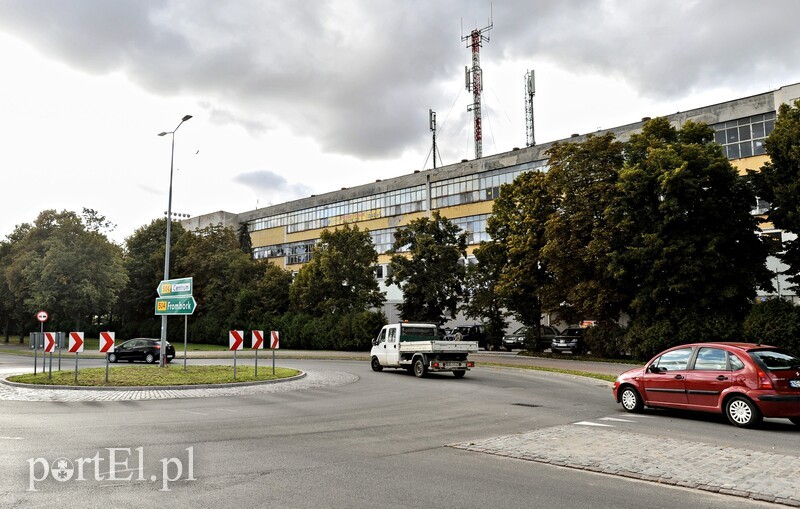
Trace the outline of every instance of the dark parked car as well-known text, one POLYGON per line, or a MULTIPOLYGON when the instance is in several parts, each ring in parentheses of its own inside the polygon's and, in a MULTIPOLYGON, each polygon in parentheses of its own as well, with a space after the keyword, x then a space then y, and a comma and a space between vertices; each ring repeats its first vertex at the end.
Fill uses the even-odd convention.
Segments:
POLYGON ((446 338, 453 340, 460 339, 464 341, 477 341, 480 348, 489 349, 489 345, 487 343, 488 336, 487 336, 484 325, 473 325, 469 326, 456 326, 446 338))
MULTIPOLYGON (((106 354, 109 362, 114 363, 120 360, 124 360, 128 362, 139 361, 143 361, 151 364, 159 361, 161 344, 160 339, 140 338, 136 338, 124 342, 116 346, 114 352, 106 354)), ((166 355, 165 360, 168 364, 175 356, 175 349, 168 341, 166 344, 166 355)))
POLYGON ((639 412, 644 406, 693 410, 724 414, 731 423, 740 427, 755 427, 763 417, 784 417, 800 427, 800 358, 775 347, 745 343, 696 343, 673 347, 659 354, 642 367, 629 370, 618 377, 613 387, 614 397, 628 412, 639 412))
POLYGON ((566 329, 553 339, 551 343, 551 352, 558 353, 569 352, 572 354, 576 354, 585 353, 587 349, 583 338, 586 328, 571 327, 566 329))
MULTIPOLYGON (((519 349, 524 349, 526 340, 530 330, 528 327, 523 326, 512 333, 503 336, 502 345, 506 350, 519 349)), ((540 328, 540 337, 533 348, 537 351, 541 351, 551 347, 552 340, 561 333, 555 327, 542 325, 540 328)), ((531 336, 534 333, 530 332, 531 336)))

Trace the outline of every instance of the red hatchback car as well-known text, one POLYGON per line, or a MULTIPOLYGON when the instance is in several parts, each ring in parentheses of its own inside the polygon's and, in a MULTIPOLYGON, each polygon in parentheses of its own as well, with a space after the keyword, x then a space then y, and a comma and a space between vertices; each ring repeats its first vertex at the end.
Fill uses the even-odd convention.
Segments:
POLYGON ((763 417, 787 418, 800 427, 800 358, 775 347, 745 343, 696 343, 673 347, 657 355, 643 367, 633 369, 619 375, 613 386, 614 397, 628 412, 638 412, 645 406, 723 413, 732 424, 741 427, 757 426, 763 417))

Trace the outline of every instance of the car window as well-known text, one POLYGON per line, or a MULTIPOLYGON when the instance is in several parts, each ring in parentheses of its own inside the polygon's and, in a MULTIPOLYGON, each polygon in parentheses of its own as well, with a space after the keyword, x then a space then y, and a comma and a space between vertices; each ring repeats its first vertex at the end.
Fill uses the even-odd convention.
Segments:
POLYGON ((543 326, 545 327, 542 327, 542 334, 551 335, 557 335, 559 334, 557 330, 552 327, 547 326, 543 326))
POLYGON ((726 351, 718 348, 701 347, 698 352, 694 367, 695 370, 705 370, 714 371, 727 370, 726 351))
POLYGON ((525 335, 526 333, 526 327, 519 327, 515 332, 514 330, 513 335, 525 335))
POLYGON ((733 354, 729 354, 729 358, 730 362, 731 370, 736 371, 744 368, 744 364, 737 356, 733 354))
POLYGON ((580 336, 584 333, 584 329, 576 328, 567 328, 561 335, 575 337, 580 336))
POLYGON ((752 350, 747 352, 750 356, 758 361, 769 370, 774 370, 797 369, 800 367, 800 359, 789 353, 778 349, 767 349, 763 350, 752 350))
POLYGON ((388 332, 388 343, 395 343, 396 339, 396 330, 395 328, 391 328, 388 332))
POLYGON ((378 343, 381 343, 385 341, 386 337, 386 329, 382 329, 379 335, 378 339, 378 343))
POLYGON ((683 370, 687 369, 688 362, 692 352, 692 348, 682 348, 668 352, 659 357, 653 364, 662 370, 670 371, 683 370))

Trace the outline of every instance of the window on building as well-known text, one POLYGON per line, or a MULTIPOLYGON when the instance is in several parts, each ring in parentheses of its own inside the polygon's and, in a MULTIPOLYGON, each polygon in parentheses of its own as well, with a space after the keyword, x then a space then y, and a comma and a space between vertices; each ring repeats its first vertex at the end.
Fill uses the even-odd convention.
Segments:
POLYGON ((774 128, 775 112, 770 112, 712 125, 715 131, 715 141, 723 147, 724 152, 729 159, 735 159, 766 154, 764 142, 774 128))

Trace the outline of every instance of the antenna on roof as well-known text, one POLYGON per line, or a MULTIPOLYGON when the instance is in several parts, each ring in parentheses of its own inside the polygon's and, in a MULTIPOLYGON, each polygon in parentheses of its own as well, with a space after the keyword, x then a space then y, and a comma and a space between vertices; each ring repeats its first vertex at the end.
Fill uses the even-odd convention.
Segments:
POLYGON ((481 106, 481 93, 483 89, 482 76, 482 70, 480 66, 480 49, 483 41, 489 42, 488 32, 493 28, 493 20, 490 16, 489 24, 485 27, 480 29, 473 29, 468 37, 463 35, 463 18, 462 21, 462 32, 461 41, 467 43, 467 48, 471 48, 472 52, 472 68, 465 67, 465 79, 466 89, 473 92, 473 103, 468 106, 467 110, 473 112, 474 122, 474 132, 475 150, 476 158, 482 158, 482 129, 481 106))

